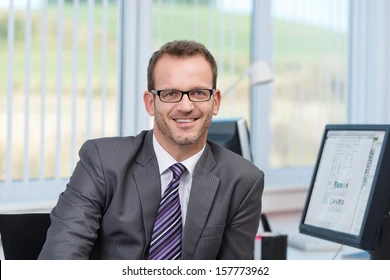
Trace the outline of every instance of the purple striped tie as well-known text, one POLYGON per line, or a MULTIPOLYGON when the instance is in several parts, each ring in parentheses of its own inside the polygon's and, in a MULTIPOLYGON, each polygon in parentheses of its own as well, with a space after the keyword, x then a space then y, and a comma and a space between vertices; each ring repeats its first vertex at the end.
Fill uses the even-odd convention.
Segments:
POLYGON ((180 163, 176 163, 169 168, 173 173, 173 178, 167 187, 161 200, 154 227, 149 252, 148 260, 177 260, 181 259, 182 224, 181 206, 180 203, 178 189, 180 178, 186 170, 185 166, 180 163))

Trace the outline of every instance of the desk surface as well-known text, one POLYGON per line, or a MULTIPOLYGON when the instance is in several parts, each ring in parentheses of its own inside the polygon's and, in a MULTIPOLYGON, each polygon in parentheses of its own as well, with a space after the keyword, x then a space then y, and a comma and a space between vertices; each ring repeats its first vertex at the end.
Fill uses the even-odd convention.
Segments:
POLYGON ((305 251, 297 249, 292 247, 288 247, 287 252, 287 259, 290 260, 332 260, 333 258, 337 260, 345 259, 347 255, 364 252, 365 251, 361 250, 351 247, 347 246, 343 246, 338 254, 337 253, 338 250, 330 251, 305 251))
POLYGON ((4 255, 2 245, 0 241, 0 260, 4 260, 4 255))

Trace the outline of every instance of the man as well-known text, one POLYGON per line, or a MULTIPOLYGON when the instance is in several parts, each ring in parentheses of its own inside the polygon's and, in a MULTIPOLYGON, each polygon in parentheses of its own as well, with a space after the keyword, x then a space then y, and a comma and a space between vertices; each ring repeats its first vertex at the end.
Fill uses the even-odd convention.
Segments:
POLYGON ((218 114, 222 93, 216 88, 217 70, 215 59, 203 45, 192 41, 174 41, 166 44, 152 55, 148 68, 148 89, 144 94, 144 101, 147 112, 154 117, 154 130, 144 131, 134 137, 120 137, 90 140, 85 143, 80 151, 80 160, 64 192, 60 195, 58 203, 51 213, 52 224, 48 231, 46 242, 40 255, 40 259, 231 259, 252 259, 255 235, 259 224, 264 177, 263 173, 249 161, 207 140, 207 131, 213 116, 218 114))

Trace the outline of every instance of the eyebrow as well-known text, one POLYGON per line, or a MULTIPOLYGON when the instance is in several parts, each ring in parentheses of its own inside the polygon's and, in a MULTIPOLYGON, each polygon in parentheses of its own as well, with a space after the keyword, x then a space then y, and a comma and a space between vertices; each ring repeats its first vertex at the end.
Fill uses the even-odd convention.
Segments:
POLYGON ((209 87, 196 87, 192 88, 188 90, 182 90, 174 88, 170 88, 160 89, 161 90, 170 90, 185 91, 189 91, 203 89, 213 89, 212 87, 208 88, 209 87))

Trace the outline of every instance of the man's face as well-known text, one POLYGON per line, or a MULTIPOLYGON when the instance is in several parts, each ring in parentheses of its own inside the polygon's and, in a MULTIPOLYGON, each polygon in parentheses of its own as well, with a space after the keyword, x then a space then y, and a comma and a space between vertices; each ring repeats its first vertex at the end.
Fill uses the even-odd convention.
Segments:
MULTIPOLYGON (((187 95, 184 95, 181 101, 176 103, 164 103, 156 96, 149 92, 145 92, 144 99, 145 105, 149 114, 155 118, 154 132, 161 145, 188 145, 197 144, 204 145, 207 137, 207 130, 211 122, 213 114, 215 115, 219 112, 220 98, 220 90, 215 90, 213 95, 209 101, 205 102, 193 102, 189 100, 187 95)), ((196 89, 212 89, 212 71, 210 65, 201 55, 185 58, 179 58, 168 55, 163 55, 158 61, 154 70, 155 88, 157 90, 175 89, 185 91, 196 89)))

